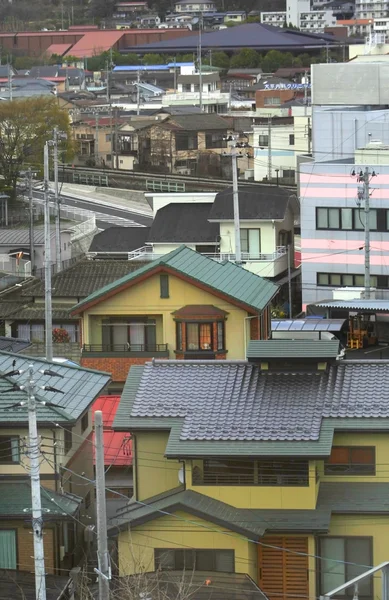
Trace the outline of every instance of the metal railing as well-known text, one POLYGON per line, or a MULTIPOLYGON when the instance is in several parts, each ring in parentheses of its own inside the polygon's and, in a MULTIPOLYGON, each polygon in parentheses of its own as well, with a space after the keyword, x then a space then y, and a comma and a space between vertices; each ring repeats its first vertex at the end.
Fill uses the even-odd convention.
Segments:
POLYGON ((5 272, 3 273, 11 274, 24 279, 31 277, 31 262, 28 260, 20 259, 10 256, 6 254, 0 254, 0 271, 5 272))
MULTIPOLYGON (((271 262, 281 258, 287 255, 288 250, 286 246, 279 246, 274 253, 252 253, 242 252, 242 261, 247 262, 271 262)), ((128 253, 128 260, 155 260, 160 258, 164 255, 153 251, 153 247, 149 246, 145 246, 128 253)), ((214 260, 222 262, 227 260, 233 262, 236 260, 236 255, 232 253, 204 253, 203 255, 214 260)))
POLYGON ((268 474, 260 475, 262 474, 229 472, 223 473, 197 472, 193 471, 192 480, 193 485, 228 486, 243 485, 277 487, 305 487, 309 485, 309 478, 308 473, 294 474, 276 474, 272 475, 268 474))
POLYGON ((129 344, 83 344, 83 352, 107 353, 124 352, 168 352, 168 344, 129 344))

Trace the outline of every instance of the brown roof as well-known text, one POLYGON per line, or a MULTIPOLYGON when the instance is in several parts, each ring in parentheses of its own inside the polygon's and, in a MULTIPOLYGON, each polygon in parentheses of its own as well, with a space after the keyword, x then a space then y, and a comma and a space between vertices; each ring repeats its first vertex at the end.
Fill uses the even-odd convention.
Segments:
POLYGON ((228 313, 225 311, 212 305, 187 305, 171 313, 176 317, 183 318, 187 318, 196 316, 207 317, 215 317, 224 318, 228 313))

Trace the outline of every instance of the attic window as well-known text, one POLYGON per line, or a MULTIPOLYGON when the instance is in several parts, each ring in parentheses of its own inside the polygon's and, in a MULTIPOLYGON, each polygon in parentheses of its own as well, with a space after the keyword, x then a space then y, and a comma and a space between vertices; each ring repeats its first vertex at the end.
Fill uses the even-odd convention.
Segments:
POLYGON ((160 298, 169 298, 169 276, 166 274, 161 274, 160 277, 160 298))

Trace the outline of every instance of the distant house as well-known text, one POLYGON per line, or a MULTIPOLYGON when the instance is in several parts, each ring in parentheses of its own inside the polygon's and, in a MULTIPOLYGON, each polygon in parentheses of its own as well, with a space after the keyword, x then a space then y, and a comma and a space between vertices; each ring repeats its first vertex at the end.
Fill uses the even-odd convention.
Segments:
POLYGON ((180 0, 174 4, 176 13, 190 13, 213 12, 217 10, 216 4, 211 0, 180 0))

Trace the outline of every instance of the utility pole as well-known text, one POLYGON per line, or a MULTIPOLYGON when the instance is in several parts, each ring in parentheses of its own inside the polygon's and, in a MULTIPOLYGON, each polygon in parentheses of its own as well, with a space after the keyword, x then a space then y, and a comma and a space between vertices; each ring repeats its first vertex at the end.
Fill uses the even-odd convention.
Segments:
POLYGON ((45 207, 44 222, 45 244, 45 255, 44 259, 45 271, 45 338, 46 360, 51 361, 53 357, 52 338, 52 324, 51 269, 51 242, 50 217, 49 194, 49 145, 46 141, 44 148, 44 201, 45 207))
POLYGON ((103 430, 103 419, 101 411, 95 411, 95 437, 96 445, 95 449, 96 455, 96 500, 97 522, 98 563, 98 569, 95 569, 99 578, 99 600, 109 600, 110 593, 109 584, 111 577, 111 572, 109 562, 107 535, 106 502, 105 493, 105 474, 104 453, 103 430))
POLYGON ((98 112, 96 112, 95 117, 95 166, 98 166, 99 158, 99 116, 98 112))
POLYGON ((57 273, 61 271, 61 247, 60 224, 60 202, 59 193, 58 170, 58 127, 54 127, 53 142, 53 151, 54 173, 54 179, 55 223, 55 235, 56 257, 56 271, 57 273))
POLYGON ((308 92, 308 74, 307 69, 304 73, 304 114, 307 115, 307 110, 308 92))
POLYGON ((235 147, 232 150, 232 165, 233 187, 233 199, 234 221, 235 247, 235 258, 236 264, 241 264, 242 260, 241 255, 240 225, 239 210, 239 195, 238 184, 237 161, 237 153, 235 147))
POLYGON ((139 116, 140 112, 140 71, 138 68, 137 73, 137 116, 139 116))
POLYGON ((106 83, 107 87, 106 92, 106 99, 108 103, 110 102, 110 98, 109 81, 109 73, 110 75, 109 68, 109 62, 107 58, 106 65, 106 83))
POLYGON ((34 274, 35 272, 35 268, 34 245, 34 224, 33 195, 32 178, 32 174, 31 167, 29 167, 27 173, 26 182, 28 186, 29 210, 29 241, 30 251, 31 273, 34 274))
POLYGON ((11 64, 9 62, 8 64, 8 83, 9 95, 9 99, 12 103, 13 99, 12 78, 12 76, 11 64))
POLYGON ((202 15, 199 19, 199 37, 198 58, 199 80, 199 99, 200 111, 203 112, 203 89, 202 66, 202 32, 203 22, 202 15))
POLYGON ((364 187, 364 208, 365 224, 364 222, 365 230, 365 274, 364 279, 365 295, 365 299, 370 299, 370 240, 370 224, 369 220, 370 204, 370 197, 369 182, 370 174, 369 169, 370 168, 366 167, 363 175, 364 187))
POLYGON ((272 177, 272 153, 271 146, 272 124, 272 120, 270 116, 268 119, 268 179, 269 183, 271 183, 272 177))
POLYGON ((34 552, 36 600, 46 600, 45 564, 44 559, 43 524, 41 502, 40 469, 40 447, 37 429, 35 391, 34 370, 31 363, 28 368, 28 381, 27 385, 28 403, 29 445, 30 472, 31 488, 32 510, 32 521, 34 552))
POLYGON ((292 319, 292 292, 291 271, 291 244, 288 244, 287 250, 288 270, 288 292, 289 314, 289 319, 292 319))
POLYGON ((307 122, 307 129, 308 147, 308 154, 311 154, 311 150, 312 134, 311 123, 311 119, 312 118, 308 117, 307 122))

